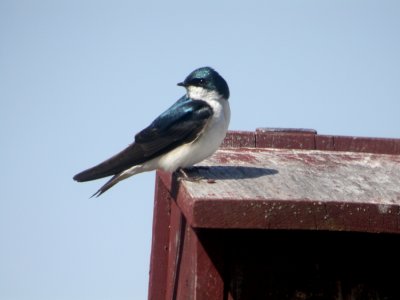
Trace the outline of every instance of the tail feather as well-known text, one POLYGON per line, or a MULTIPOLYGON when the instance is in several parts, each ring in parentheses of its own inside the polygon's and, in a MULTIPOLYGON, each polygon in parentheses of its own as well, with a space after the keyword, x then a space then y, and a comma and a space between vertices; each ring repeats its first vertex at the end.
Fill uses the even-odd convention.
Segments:
POLYGON ((89 198, 98 197, 101 195, 113 186, 118 182, 120 181, 115 179, 119 178, 118 177, 118 175, 115 175, 108 181, 97 191, 89 198))
POLYGON ((145 171, 145 169, 143 169, 141 165, 139 165, 119 173, 115 175, 102 186, 98 191, 93 194, 90 198, 94 197, 98 197, 108 190, 116 184, 121 181, 138 173, 145 171))
POLYGON ((142 163, 145 159, 143 151, 140 147, 133 143, 125 149, 119 153, 99 164, 93 167, 83 171, 75 175, 73 179, 79 182, 89 181, 118 174, 131 167, 138 164, 142 163))

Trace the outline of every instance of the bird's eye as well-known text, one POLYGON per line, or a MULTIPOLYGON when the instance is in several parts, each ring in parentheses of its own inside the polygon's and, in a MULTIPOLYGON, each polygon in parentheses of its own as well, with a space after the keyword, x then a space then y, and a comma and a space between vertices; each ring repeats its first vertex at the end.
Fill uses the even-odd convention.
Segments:
POLYGON ((203 78, 195 78, 193 81, 193 85, 200 86, 204 85, 205 81, 203 78))

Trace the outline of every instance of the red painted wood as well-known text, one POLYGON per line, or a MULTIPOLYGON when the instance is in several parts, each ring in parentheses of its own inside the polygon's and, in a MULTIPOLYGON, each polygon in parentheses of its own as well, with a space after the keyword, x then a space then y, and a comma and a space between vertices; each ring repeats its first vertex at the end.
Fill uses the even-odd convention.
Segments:
MULTIPOLYGON (((196 300, 205 299, 223 299, 224 287, 223 280, 215 264, 211 259, 213 252, 211 251, 206 251, 199 239, 198 234, 191 226, 187 225, 185 227, 184 244, 182 250, 182 259, 180 267, 180 274, 179 287, 176 299, 192 299, 196 300)), ((204 240, 208 239, 207 234, 204 240)), ((217 257, 213 256, 214 260, 217 257)))
POLYGON ((319 135, 313 130, 260 129, 255 132, 229 132, 220 151, 199 165, 210 167, 189 171, 190 175, 206 178, 197 182, 181 181, 170 173, 157 171, 153 229, 152 253, 150 267, 149 299, 195 299, 237 300, 248 299, 307 299, 324 295, 324 299, 400 299, 396 281, 389 274, 400 267, 396 261, 400 228, 400 193, 397 179, 400 173, 400 139, 361 138, 319 135), (340 263, 332 263, 332 254, 328 251, 332 251, 340 263), (368 259, 361 258, 360 253, 366 254, 368 259), (390 264, 382 263, 383 256, 390 264), (372 250, 379 244, 381 250, 372 250))
POLYGON ((316 135, 315 138, 315 142, 316 150, 327 151, 334 151, 335 149, 334 142, 334 138, 333 136, 323 135, 316 135))
POLYGON ((400 156, 342 152, 327 152, 302 150, 268 149, 247 148, 219 150, 214 156, 203 163, 210 169, 195 169, 192 176, 212 179, 195 182, 184 181, 175 198, 190 225, 197 228, 232 228, 346 230, 370 232, 399 232, 400 229, 393 220, 398 214, 400 203, 400 156))
POLYGON ((287 130, 281 129, 258 129, 256 132, 256 148, 273 148, 296 149, 315 149, 315 138, 316 132, 313 130, 297 130, 291 129, 287 130))
POLYGON ((343 151, 371 153, 390 154, 400 154, 400 139, 386 138, 360 137, 344 136, 322 135, 318 135, 316 131, 311 129, 293 129, 271 128, 259 128, 255 132, 233 131, 229 131, 222 145, 224 148, 235 147, 246 147, 269 148, 321 150, 332 151, 343 151))
POLYGON ((194 200, 195 204, 186 205, 187 199, 179 198, 178 202, 192 227, 196 228, 235 229, 267 229, 316 230, 374 232, 400 233, 399 223, 400 219, 400 214, 399 207, 395 205, 386 207, 388 210, 384 215, 375 204, 362 204, 352 203, 346 204, 330 202, 324 204, 306 199, 293 201, 286 201, 283 203, 280 201, 267 201, 253 200, 239 201, 235 200, 211 201, 202 201, 194 200), (190 210, 190 205, 195 207, 193 211, 190 210))
MULTIPOLYGON (((185 226, 185 221, 181 213, 174 200, 171 200, 171 221, 169 225, 170 230, 169 233, 169 245, 168 262, 167 283, 167 287, 165 295, 165 299, 176 299, 180 286, 180 280, 185 277, 181 275, 182 257, 182 248, 185 241, 185 234, 184 230, 185 226)), ((193 288, 191 286, 191 291, 193 288)))
POLYGON ((168 264, 169 242, 170 209, 171 198, 167 188, 159 176, 156 176, 155 196, 154 203, 153 223, 152 244, 150 265, 149 284, 149 290, 148 299, 154 300, 163 299, 165 298, 167 287, 167 270, 168 264))
POLYGON ((400 154, 400 139, 375 138, 354 137, 340 136, 334 136, 333 141, 335 150, 340 151, 363 152, 373 153, 388 154, 400 154))
MULTIPOLYGON (((159 171, 157 173, 155 207, 153 225, 153 238, 150 271, 149 294, 148 299, 156 300, 161 299, 223 299, 224 286, 220 272, 216 267, 218 264, 211 260, 211 256, 216 257, 219 249, 205 251, 203 246, 198 237, 198 234, 192 226, 188 225, 186 220, 177 205, 174 199, 179 191, 180 187, 170 173, 159 171)), ((203 238, 203 244, 213 245, 206 234, 203 238)))
POLYGON ((359 152, 371 153, 384 154, 392 154, 396 155, 400 154, 400 139, 380 138, 359 137, 343 136, 316 135, 316 150, 338 151, 359 152))
POLYGON ((239 131, 229 131, 227 134, 221 147, 227 148, 234 147, 255 147, 255 133, 253 132, 239 131))

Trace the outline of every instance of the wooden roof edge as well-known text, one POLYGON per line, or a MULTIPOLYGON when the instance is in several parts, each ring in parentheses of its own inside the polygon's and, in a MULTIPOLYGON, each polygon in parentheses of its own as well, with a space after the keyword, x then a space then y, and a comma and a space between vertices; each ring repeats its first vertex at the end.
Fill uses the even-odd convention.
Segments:
POLYGON ((400 155, 400 139, 394 138, 366 137, 331 135, 319 135, 316 130, 312 129, 278 128, 259 128, 254 131, 229 131, 222 145, 223 148, 237 148, 241 147, 258 148, 270 148, 293 149, 332 151, 362 152, 367 153, 387 154, 400 155))

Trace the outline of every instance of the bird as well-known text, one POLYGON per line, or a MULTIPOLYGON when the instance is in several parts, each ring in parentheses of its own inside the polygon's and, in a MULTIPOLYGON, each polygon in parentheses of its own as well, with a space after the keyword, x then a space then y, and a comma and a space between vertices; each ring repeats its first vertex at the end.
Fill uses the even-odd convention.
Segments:
POLYGON ((115 155, 93 167, 76 174, 73 179, 78 182, 84 182, 112 176, 103 186, 92 195, 98 197, 122 180, 139 173, 159 169, 170 172, 182 171, 186 178, 185 168, 189 168, 209 157, 218 149, 224 139, 228 129, 231 115, 229 101, 230 91, 227 83, 221 75, 211 67, 201 67, 191 72, 184 80, 176 85, 186 88, 186 93, 164 112, 157 117, 150 125, 136 134, 133 143, 115 155))

